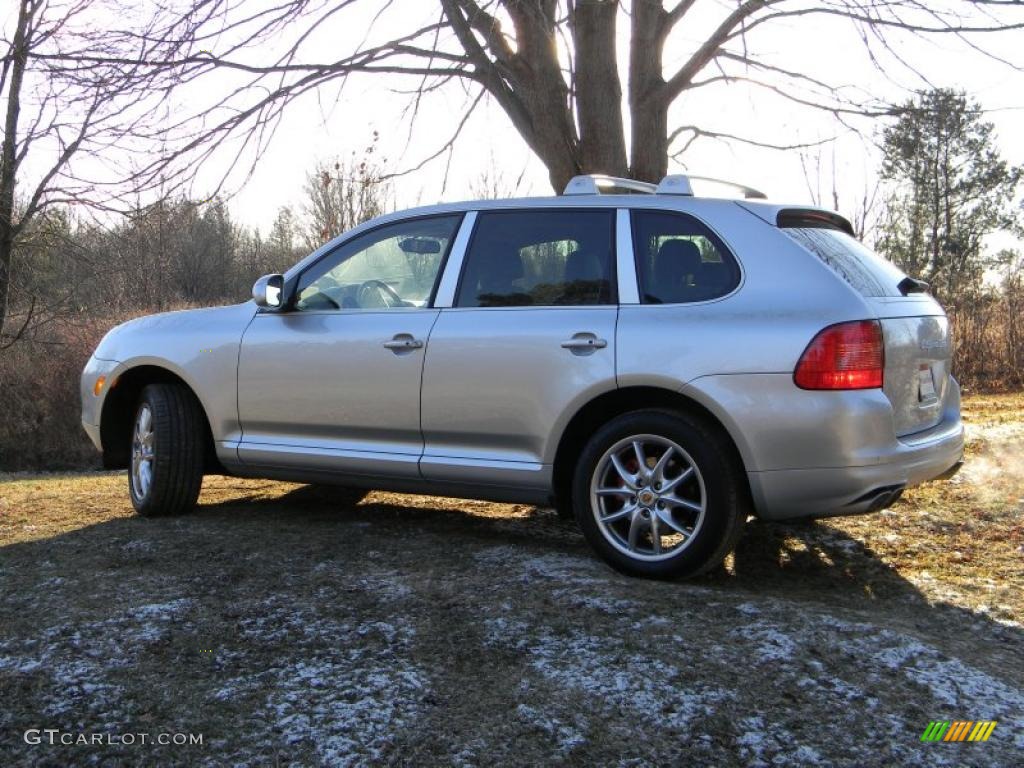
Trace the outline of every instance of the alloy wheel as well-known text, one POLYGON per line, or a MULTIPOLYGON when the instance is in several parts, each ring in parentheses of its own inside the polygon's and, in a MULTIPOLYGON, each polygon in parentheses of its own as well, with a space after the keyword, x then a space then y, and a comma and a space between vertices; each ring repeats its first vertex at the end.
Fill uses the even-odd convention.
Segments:
POLYGON ((154 460, 154 443, 153 414, 149 404, 144 403, 140 408, 136 420, 133 434, 131 471, 132 475, 132 492, 138 501, 143 501, 147 498, 152 484, 154 460))
POLYGON ((619 440, 606 451, 597 463, 590 485, 591 509, 601 533, 612 546, 629 557, 649 561, 662 561, 680 555, 696 537, 704 522, 707 504, 707 495, 701 472, 690 455, 671 439, 651 434, 640 434, 619 440))

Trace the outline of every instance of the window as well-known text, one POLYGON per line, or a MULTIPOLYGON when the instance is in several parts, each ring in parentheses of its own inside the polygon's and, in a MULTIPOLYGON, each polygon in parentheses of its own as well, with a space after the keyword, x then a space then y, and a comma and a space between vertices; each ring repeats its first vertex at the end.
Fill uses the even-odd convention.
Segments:
POLYGON ((634 211, 632 219, 635 252, 642 304, 685 303, 709 300, 728 294, 739 284, 740 276, 739 267, 732 255, 718 237, 699 221, 685 214, 659 211, 634 211))
POLYGON ((533 210, 488 212, 480 214, 467 256, 456 305, 460 307, 565 306, 614 304, 613 277, 614 210, 610 209, 586 210, 533 210))
POLYGON ((443 260, 457 231, 462 215, 453 215, 410 220, 380 227, 346 242, 305 272, 299 279, 295 309, 304 310, 367 309, 392 309, 425 307, 429 305, 443 260))
POLYGON ((787 226, 782 229, 794 240, 815 255, 863 296, 868 297, 897 297, 903 295, 897 286, 906 276, 893 264, 869 249, 847 233, 835 228, 815 224, 808 221, 794 227, 787 226))

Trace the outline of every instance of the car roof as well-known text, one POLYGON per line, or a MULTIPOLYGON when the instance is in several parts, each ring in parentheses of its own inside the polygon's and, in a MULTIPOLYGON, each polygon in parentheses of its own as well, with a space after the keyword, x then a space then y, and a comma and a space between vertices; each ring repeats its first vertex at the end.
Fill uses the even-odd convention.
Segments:
POLYGON ((738 205, 773 223, 780 212, 797 210, 837 216, 836 212, 818 206, 764 201, 740 200, 732 198, 686 196, 682 195, 605 194, 601 195, 571 195, 522 197, 474 200, 441 203, 404 209, 372 219, 378 224, 412 217, 457 212, 530 208, 656 208, 671 209, 685 208, 689 210, 738 205))

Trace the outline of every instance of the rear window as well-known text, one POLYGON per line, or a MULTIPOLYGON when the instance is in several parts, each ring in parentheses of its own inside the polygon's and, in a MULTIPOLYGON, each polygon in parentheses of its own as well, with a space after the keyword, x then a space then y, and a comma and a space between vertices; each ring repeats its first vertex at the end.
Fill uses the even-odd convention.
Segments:
POLYGON ((635 257, 637 262, 642 304, 674 304, 704 301, 724 296, 736 288, 740 280, 740 271, 735 259, 718 237, 699 221, 688 215, 676 212, 635 210, 632 215, 635 257))
POLYGON ((865 246, 846 232, 827 226, 810 226, 802 225, 782 228, 791 238, 815 255, 863 296, 868 297, 899 297, 903 295, 897 285, 906 277, 897 267, 865 246))
POLYGON ((607 305, 615 303, 613 266, 614 222, 615 212, 611 209, 563 209, 543 210, 532 209, 517 211, 493 211, 479 214, 474 234, 468 250, 456 306, 463 307, 561 306, 607 305))

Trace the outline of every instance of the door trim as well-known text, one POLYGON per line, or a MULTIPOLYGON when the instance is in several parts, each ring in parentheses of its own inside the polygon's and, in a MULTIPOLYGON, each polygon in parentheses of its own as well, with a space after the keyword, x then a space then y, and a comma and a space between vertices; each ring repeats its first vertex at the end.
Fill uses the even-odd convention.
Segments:
POLYGON ((443 268, 441 279, 438 285, 433 304, 433 308, 438 309, 452 308, 470 238, 474 228, 477 216, 477 211, 467 211, 464 216, 457 235, 453 243, 443 268))
POLYGON ((618 293, 618 304, 623 305, 629 304, 634 305, 640 304, 636 264, 634 257, 634 250, 631 221, 630 209, 619 208, 616 215, 616 269, 618 293))

